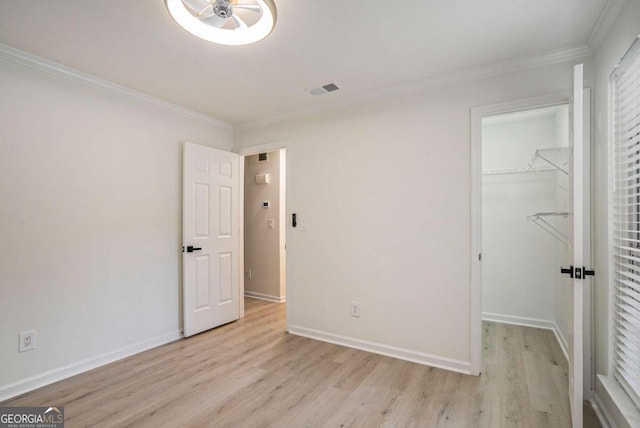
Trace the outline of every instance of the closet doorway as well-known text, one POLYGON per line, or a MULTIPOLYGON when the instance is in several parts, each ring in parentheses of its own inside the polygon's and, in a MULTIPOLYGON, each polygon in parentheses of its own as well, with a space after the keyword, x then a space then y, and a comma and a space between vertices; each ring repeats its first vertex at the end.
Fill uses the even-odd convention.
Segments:
POLYGON ((482 117, 482 320, 553 330, 566 355, 569 333, 568 304, 571 294, 569 278, 560 273, 559 267, 570 264, 567 250, 569 205, 569 106, 565 103, 482 117))
POLYGON ((574 188, 569 186, 574 173, 574 164, 569 168, 568 156, 575 140, 569 139, 575 134, 572 96, 568 92, 471 108, 471 306, 471 374, 479 375, 484 369, 482 360, 486 350, 484 339, 486 321, 507 325, 543 328, 553 331, 564 348, 559 352, 567 354, 560 331, 563 322, 571 317, 573 299, 569 299, 572 282, 568 282, 566 293, 552 288, 558 274, 558 284, 564 280, 559 271, 564 262, 571 259, 568 246, 563 244, 573 232, 571 216, 565 217, 574 188), (562 307, 565 294, 568 300, 566 308, 562 307))

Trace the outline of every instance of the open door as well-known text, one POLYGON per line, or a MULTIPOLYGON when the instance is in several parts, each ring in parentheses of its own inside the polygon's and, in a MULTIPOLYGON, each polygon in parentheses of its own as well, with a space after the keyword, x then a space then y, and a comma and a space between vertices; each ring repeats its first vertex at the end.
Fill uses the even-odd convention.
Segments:
POLYGON ((584 327, 589 325, 583 323, 585 298, 589 292, 589 281, 584 278, 593 275, 593 271, 585 267, 590 264, 590 207, 590 145, 588 128, 590 120, 586 116, 590 111, 584 100, 589 100, 589 93, 583 89, 583 64, 574 66, 574 81, 571 107, 572 111, 570 143, 571 147, 569 212, 571 217, 569 221, 569 260, 573 261, 571 268, 563 268, 562 272, 571 275, 571 297, 569 305, 569 393, 572 422, 573 427, 582 427, 583 423, 584 343, 584 327))
POLYGON ((239 156, 236 154, 185 142, 184 150, 183 189, 183 288, 184 336, 187 337, 235 320, 239 319, 239 182, 239 156))

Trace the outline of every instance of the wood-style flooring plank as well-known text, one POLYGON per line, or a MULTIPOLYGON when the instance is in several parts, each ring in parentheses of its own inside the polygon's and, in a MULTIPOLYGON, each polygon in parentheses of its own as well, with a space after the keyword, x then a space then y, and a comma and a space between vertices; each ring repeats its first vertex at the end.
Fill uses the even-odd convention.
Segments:
MULTIPOLYGON (((0 404, 4 406, 61 404, 65 406, 66 423, 68 427, 320 427, 555 427, 570 427, 567 382, 567 363, 551 331, 488 322, 483 324, 483 374, 478 378, 288 334, 285 330, 285 305, 246 298, 245 303, 246 317, 238 321, 189 338, 177 341, 33 391, 0 404)), ((586 426, 598 427, 597 420, 589 413, 586 426)))

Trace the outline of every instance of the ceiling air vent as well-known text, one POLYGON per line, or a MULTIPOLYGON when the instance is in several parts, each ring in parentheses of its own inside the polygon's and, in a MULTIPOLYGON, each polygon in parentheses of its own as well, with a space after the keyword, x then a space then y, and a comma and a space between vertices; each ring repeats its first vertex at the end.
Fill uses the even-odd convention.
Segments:
POLYGON ((308 90, 309 93, 316 96, 325 94, 327 93, 336 91, 340 89, 337 85, 336 83, 330 83, 317 88, 309 89, 308 90))
POLYGON ((258 162, 268 162, 268 153, 264 152, 266 153, 259 153, 258 156, 258 162))

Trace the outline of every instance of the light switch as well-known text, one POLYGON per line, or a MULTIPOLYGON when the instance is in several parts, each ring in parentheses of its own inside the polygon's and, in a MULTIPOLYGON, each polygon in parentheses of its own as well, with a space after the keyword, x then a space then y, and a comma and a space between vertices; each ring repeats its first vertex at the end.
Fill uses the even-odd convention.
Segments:
POLYGON ((306 218, 307 217, 300 217, 298 220, 299 226, 299 230, 305 232, 309 230, 308 222, 306 218))

